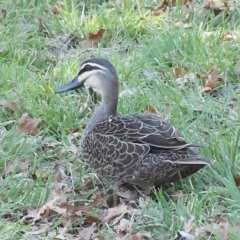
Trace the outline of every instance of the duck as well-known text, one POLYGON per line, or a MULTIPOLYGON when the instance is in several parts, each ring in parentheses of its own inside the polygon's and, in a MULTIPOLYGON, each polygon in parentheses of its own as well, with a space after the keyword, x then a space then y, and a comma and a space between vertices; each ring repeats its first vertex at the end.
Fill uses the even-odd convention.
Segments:
POLYGON ((55 93, 61 93, 74 90, 81 88, 91 88, 101 96, 101 102, 93 111, 92 116, 82 134, 80 142, 81 155, 82 159, 96 172, 99 177, 108 181, 116 188, 125 184, 129 184, 142 189, 147 195, 154 186, 162 186, 173 183, 179 180, 187 177, 195 173, 207 165, 212 164, 212 160, 192 150, 192 148, 205 146, 205 144, 187 142, 182 133, 167 121, 159 116, 148 112, 141 112, 127 115, 123 115, 118 112, 119 84, 118 75, 114 66, 109 60, 102 58, 92 58, 83 62, 76 77, 70 82, 63 86, 55 90, 55 93))

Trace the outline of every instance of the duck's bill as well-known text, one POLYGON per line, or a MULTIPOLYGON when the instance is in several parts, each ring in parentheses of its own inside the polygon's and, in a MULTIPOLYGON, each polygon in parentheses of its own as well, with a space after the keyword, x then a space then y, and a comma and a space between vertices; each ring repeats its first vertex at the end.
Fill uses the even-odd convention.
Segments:
POLYGON ((75 78, 70 82, 63 86, 55 90, 55 93, 60 93, 68 91, 75 90, 79 88, 84 87, 84 82, 80 82, 78 81, 78 77, 75 78))

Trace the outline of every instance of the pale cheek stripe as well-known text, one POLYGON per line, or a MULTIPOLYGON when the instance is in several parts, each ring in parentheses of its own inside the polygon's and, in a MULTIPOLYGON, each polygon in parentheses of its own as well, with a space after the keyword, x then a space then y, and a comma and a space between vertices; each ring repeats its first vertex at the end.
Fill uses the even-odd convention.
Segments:
POLYGON ((93 67, 97 67, 104 70, 106 70, 108 69, 98 64, 92 63, 86 63, 84 64, 80 67, 80 72, 83 68, 84 69, 85 66, 88 65, 92 66, 93 67))
POLYGON ((82 73, 82 74, 78 76, 78 82, 82 82, 89 78, 89 77, 93 76, 98 72, 103 70, 93 70, 91 71, 82 73))

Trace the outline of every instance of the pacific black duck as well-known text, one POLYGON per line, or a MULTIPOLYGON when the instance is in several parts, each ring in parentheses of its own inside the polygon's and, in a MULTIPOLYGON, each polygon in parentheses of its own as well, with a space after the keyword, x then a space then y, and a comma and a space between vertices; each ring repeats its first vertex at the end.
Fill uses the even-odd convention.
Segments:
POLYGON ((77 89, 83 87, 91 87, 101 95, 101 104, 94 111, 91 119, 84 130, 81 141, 81 148, 83 160, 87 162, 100 176, 111 182, 117 187, 125 183, 138 186, 148 192, 151 186, 161 186, 169 183, 174 182, 180 178, 184 178, 196 172, 206 165, 211 164, 211 160, 199 154, 192 151, 190 147, 195 147, 204 146, 201 144, 186 142, 182 134, 173 126, 159 116, 148 113, 137 113, 123 116, 119 114, 117 110, 119 87, 119 83, 117 73, 114 67, 108 60, 99 58, 93 58, 82 63, 77 76, 69 83, 57 89, 54 93, 59 93, 77 89))

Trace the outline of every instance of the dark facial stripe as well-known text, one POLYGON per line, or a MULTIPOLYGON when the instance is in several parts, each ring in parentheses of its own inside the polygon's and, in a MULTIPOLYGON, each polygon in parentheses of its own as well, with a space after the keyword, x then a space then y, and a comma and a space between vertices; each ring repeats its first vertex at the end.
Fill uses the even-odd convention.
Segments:
POLYGON ((88 64, 86 65, 85 66, 85 67, 79 71, 78 76, 85 72, 91 71, 94 70, 102 70, 102 69, 96 66, 93 66, 89 64, 88 64))

